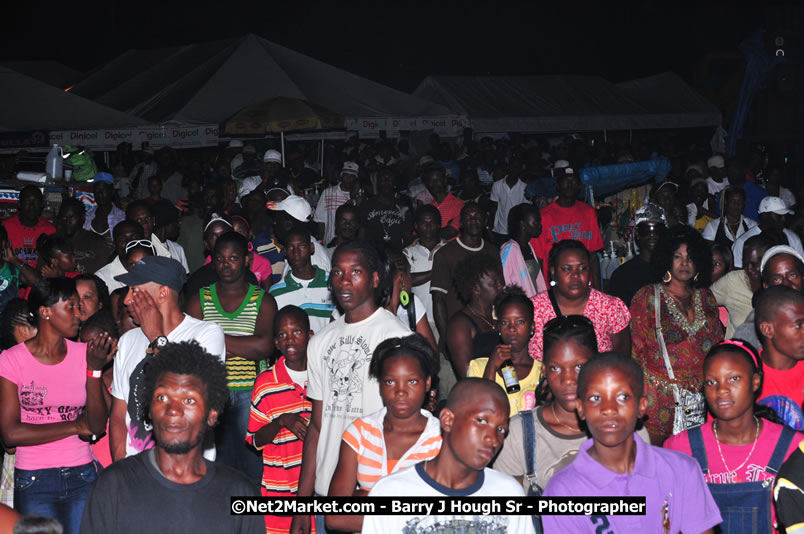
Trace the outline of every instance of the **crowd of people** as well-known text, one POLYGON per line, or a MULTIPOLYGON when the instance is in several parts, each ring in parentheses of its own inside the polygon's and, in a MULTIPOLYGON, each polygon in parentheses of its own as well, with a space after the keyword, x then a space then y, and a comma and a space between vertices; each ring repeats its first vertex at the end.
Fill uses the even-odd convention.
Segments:
POLYGON ((4 452, 1 502, 22 515, 66 534, 159 531, 306 533, 565 532, 804 532, 804 254, 796 208, 801 193, 786 188, 790 178, 758 149, 729 160, 702 147, 679 151, 671 140, 593 143, 573 135, 556 141, 516 136, 450 144, 433 135, 420 155, 405 140, 327 144, 323 160, 300 144, 285 153, 236 140, 205 153, 122 146, 92 184, 93 206, 65 197, 52 220, 45 216, 41 189, 24 186, 15 214, 0 225, 0 435, 4 452), (646 496, 645 516, 357 515, 231 515, 230 496, 313 496, 646 496), (670 160, 670 176, 628 193, 634 199, 618 222, 609 205, 582 201, 582 167, 646 159, 652 155, 670 160), (614 270, 604 251, 625 238, 628 260, 614 270))

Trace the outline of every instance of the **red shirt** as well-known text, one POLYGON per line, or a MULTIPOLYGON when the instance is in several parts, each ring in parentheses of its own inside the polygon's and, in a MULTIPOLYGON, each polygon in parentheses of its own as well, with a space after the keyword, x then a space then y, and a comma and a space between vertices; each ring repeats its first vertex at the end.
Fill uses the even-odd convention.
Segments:
POLYGON ((460 214, 464 204, 464 202, 448 192, 442 203, 439 205, 435 199, 431 202, 431 205, 435 206, 440 212, 442 220, 442 228, 450 226, 460 231, 460 214))
POLYGON ((801 389, 804 385, 804 362, 800 361, 792 368, 787 370, 780 370, 774 369, 767 365, 764 366, 764 379, 761 394, 758 400, 759 404, 772 407, 788 426, 798 431, 804 430, 804 412, 802 412, 802 404, 804 404, 804 394, 801 389))
POLYGON ((9 235, 9 245, 12 249, 14 254, 31 267, 35 269, 38 256, 36 250, 36 240, 42 234, 54 234, 56 230, 55 226, 41 216, 36 225, 32 227, 23 225, 19 220, 18 214, 1 221, 9 235))
POLYGON ((573 239, 582 242, 590 252, 602 251, 603 245, 602 238, 594 208, 581 201, 576 201, 574 205, 568 208, 561 207, 557 202, 553 202, 541 210, 541 214, 543 230, 539 237, 533 238, 530 242, 537 257, 545 261, 544 269, 548 269, 547 262, 549 251, 555 242, 568 239, 573 239))
MULTIPOLYGON (((254 435, 263 427, 284 413, 294 413, 310 421, 312 402, 306 397, 306 389, 293 382, 285 367, 285 357, 281 356, 275 365, 260 374, 257 378, 252 391, 252 404, 247 433, 244 440, 254 446, 254 435)), ((262 477, 261 491, 263 496, 293 496, 297 494, 303 448, 303 442, 286 428, 281 428, 272 441, 262 448, 264 469, 262 477)), ((266 516, 267 533, 288 532, 292 517, 266 516)))

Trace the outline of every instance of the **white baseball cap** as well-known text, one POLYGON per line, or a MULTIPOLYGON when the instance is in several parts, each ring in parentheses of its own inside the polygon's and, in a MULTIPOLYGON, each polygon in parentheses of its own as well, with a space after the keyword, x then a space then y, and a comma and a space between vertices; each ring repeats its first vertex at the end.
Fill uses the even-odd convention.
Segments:
POLYGON ((796 258, 801 262, 804 263, 804 257, 797 251, 793 248, 787 245, 780 245, 769 248, 762 257, 760 268, 760 272, 764 271, 766 265, 774 256, 782 254, 788 254, 796 258))
POLYGON ((278 151, 273 149, 269 149, 264 153, 263 158, 263 162, 276 162, 281 163, 282 159, 281 153, 278 151))
POLYGON ((707 161, 707 167, 712 168, 725 168, 725 158, 721 155, 717 154, 710 157, 707 161))
POLYGON ((275 211, 283 211, 298 221, 305 222, 310 221, 312 214, 312 210, 309 203, 303 198, 295 195, 291 195, 279 202, 268 201, 266 205, 268 209, 275 211))
POLYGON ((244 144, 241 140, 233 139, 234 140, 230 140, 228 144, 228 148, 241 148, 245 145, 244 144))
POLYGON ((791 214, 794 212, 789 209, 781 198, 776 196, 767 196, 761 200, 758 210, 759 214, 770 212, 783 215, 791 214))
POLYGON ((357 163, 349 161, 344 162, 341 174, 348 174, 359 175, 359 167, 357 163))

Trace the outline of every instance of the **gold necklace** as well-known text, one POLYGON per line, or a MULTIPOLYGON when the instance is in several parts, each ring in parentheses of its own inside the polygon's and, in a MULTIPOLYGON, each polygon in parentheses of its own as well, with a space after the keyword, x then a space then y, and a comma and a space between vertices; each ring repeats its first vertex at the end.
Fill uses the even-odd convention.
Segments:
POLYGON ((481 319, 488 325, 490 329, 495 330, 495 324, 492 322, 488 321, 485 316, 484 316, 480 314, 470 307, 467 307, 472 314, 481 319))
POLYGON ((747 456, 739 466, 733 470, 728 467, 721 449, 721 444, 716 430, 717 420, 713 421, 713 433, 716 440, 718 451, 724 466, 726 469, 727 474, 734 473, 735 475, 734 482, 737 482, 738 472, 746 463, 750 458, 754 451, 757 444, 760 430, 760 423, 757 417, 754 414, 753 418, 755 422, 756 426, 755 436, 753 444, 747 456))
POLYGON ((553 416, 556 422, 560 425, 568 429, 576 434, 580 433, 580 428, 574 428, 564 423, 559 419, 555 410, 555 400, 550 405, 553 416))

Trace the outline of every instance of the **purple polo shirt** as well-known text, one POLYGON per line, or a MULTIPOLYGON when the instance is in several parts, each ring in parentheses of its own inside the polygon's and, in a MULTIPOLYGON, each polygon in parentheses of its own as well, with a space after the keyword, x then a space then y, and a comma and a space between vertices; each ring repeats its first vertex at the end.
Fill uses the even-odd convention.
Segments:
POLYGON ((678 452, 651 446, 634 433, 637 452, 633 471, 629 474, 616 473, 606 468, 587 453, 593 443, 592 438, 584 443, 572 463, 551 478, 546 487, 544 496, 646 496, 646 515, 596 516, 542 516, 544 531, 550 533, 632 534, 637 533, 662 533, 662 509, 665 501, 669 504, 670 532, 699 533, 718 525, 722 520, 719 510, 710 493, 698 464, 693 458, 678 452))

